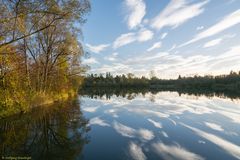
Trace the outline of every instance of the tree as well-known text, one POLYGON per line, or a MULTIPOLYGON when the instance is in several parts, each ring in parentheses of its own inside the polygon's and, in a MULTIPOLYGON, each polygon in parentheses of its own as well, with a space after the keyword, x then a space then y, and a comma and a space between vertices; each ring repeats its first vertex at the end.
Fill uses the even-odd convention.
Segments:
POLYGON ((1 96, 5 94, 5 102, 0 104, 0 108, 2 105, 7 106, 14 105, 12 102, 16 103, 17 100, 16 95, 21 95, 20 101, 32 101, 33 98, 40 94, 47 96, 55 95, 54 97, 70 92, 76 92, 82 80, 82 73, 86 72, 86 67, 81 65, 80 57, 85 54, 81 44, 78 40, 82 34, 81 33, 81 26, 85 21, 84 17, 90 10, 90 2, 86 0, 5 0, 0 0, 0 78, 1 96), (10 93, 13 95, 6 98, 6 95, 10 95, 10 93))
POLYGON ((52 26, 57 21, 61 21, 65 19, 73 20, 76 19, 81 23, 85 21, 82 15, 86 13, 90 9, 90 4, 88 0, 29 0, 25 1, 21 0, 14 0, 16 1, 8 0, 0 0, 0 19, 1 17, 0 25, 1 31, 0 40, 2 39, 4 40, 0 43, 0 47, 13 43, 33 35, 46 29, 52 26), (35 27, 37 26, 48 18, 50 19, 49 21, 40 27, 35 27))
POLYGON ((151 80, 152 79, 156 79, 157 78, 154 70, 151 70, 149 74, 151 80))

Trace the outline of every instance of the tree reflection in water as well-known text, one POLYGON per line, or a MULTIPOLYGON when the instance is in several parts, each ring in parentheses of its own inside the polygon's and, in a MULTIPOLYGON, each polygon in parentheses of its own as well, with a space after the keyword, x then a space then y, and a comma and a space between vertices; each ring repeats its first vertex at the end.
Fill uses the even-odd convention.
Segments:
MULTIPOLYGON (((130 100, 135 98, 138 94, 144 95, 150 93, 153 95, 159 94, 157 93, 162 92, 176 92, 180 95, 179 96, 187 94, 187 95, 200 96, 205 96, 209 98, 216 96, 219 97, 223 98, 240 99, 240 93, 238 92, 224 91, 218 91, 220 92, 209 90, 202 90, 191 88, 193 89, 178 89, 180 88, 172 89, 168 89, 164 90, 164 89, 144 88, 140 88, 134 87, 136 88, 130 88, 104 87, 96 87, 94 88, 84 88, 80 90, 79 94, 85 96, 96 99, 105 97, 107 99, 111 99, 112 96, 122 97, 126 98, 130 100)), ((154 100, 154 95, 151 100, 155 101, 154 100)))
POLYGON ((31 112, 24 114, 14 116, 4 119, 0 120, 0 156, 28 156, 34 159, 75 159, 80 156, 84 145, 89 142, 89 137, 88 139, 87 133, 90 129, 87 125, 89 120, 86 120, 80 110, 80 106, 77 100, 73 102, 70 102, 47 107, 36 108, 31 112))

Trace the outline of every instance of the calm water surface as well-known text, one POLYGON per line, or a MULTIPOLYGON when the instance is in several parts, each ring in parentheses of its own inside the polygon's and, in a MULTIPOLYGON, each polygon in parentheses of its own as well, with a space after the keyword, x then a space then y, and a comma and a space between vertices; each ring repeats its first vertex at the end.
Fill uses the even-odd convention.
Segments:
POLYGON ((70 104, 66 104, 50 109, 39 109, 30 113, 21 116, 21 120, 17 117, 12 117, 1 121, 0 145, 1 149, 1 154, 5 156, 14 155, 28 155, 35 159, 84 159, 89 160, 104 159, 115 160, 119 159, 128 160, 145 160, 149 159, 166 160, 229 160, 240 159, 240 100, 215 97, 180 95, 174 92, 160 92, 156 94, 148 93, 144 95, 140 94, 129 94, 124 97, 110 96, 97 97, 79 96, 78 100, 70 104))

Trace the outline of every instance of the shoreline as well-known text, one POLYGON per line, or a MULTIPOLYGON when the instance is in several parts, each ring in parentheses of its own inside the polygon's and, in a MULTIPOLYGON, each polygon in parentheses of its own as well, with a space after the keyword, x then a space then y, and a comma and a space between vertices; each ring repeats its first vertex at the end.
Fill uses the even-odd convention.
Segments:
POLYGON ((3 109, 3 112, 0 112, 0 119, 4 119, 5 118, 23 113, 29 112, 33 109, 40 107, 47 107, 56 104, 65 102, 71 100, 77 96, 77 91, 76 93, 70 92, 66 93, 64 93, 56 95, 55 96, 55 97, 51 95, 47 95, 39 94, 34 95, 35 97, 29 102, 23 102, 27 104, 25 105, 19 104, 16 111, 16 106, 12 105, 13 106, 7 106, 8 109, 3 109), (11 110, 12 109, 14 110, 11 110))

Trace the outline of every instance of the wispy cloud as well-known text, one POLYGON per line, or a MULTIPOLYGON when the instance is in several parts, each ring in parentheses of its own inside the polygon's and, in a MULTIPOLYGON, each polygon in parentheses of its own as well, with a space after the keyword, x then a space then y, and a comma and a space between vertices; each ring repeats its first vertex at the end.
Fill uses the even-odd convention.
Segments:
POLYGON ((141 24, 142 20, 146 13, 146 6, 143 0, 125 0, 125 4, 127 8, 128 12, 128 15, 126 17, 128 24, 129 29, 132 29, 136 27, 141 24))
POLYGON ((207 29, 206 29, 198 34, 191 40, 179 46, 181 47, 187 45, 188 45, 195 42, 200 40, 217 34, 223 31, 240 23, 240 9, 238 10, 233 12, 226 16, 220 21, 216 24, 207 29))
POLYGON ((89 65, 94 64, 98 64, 99 63, 95 58, 91 57, 92 58, 84 59, 82 62, 82 64, 89 65))
POLYGON ((208 3, 208 1, 204 1, 194 4, 187 4, 189 3, 185 0, 171 0, 171 1, 162 12, 153 19, 151 25, 152 27, 160 30, 161 29, 164 27, 170 27, 175 28, 179 26, 190 19, 197 16, 201 14, 204 10, 203 6, 208 3))
POLYGON ((94 73, 102 73, 111 72, 112 74, 116 73, 119 74, 123 74, 131 72, 131 68, 129 66, 122 63, 117 63, 115 62, 110 65, 108 65, 104 64, 103 66, 93 69, 90 70, 94 73))
POLYGON ((112 61, 116 61, 116 59, 118 55, 118 54, 119 53, 115 52, 109 56, 104 57, 105 60, 112 61))
POLYGON ((204 75, 211 73, 212 75, 225 74, 229 73, 232 70, 239 70, 240 64, 237 62, 240 61, 240 46, 238 45, 230 48, 223 52, 218 52, 220 53, 214 55, 208 54, 202 54, 196 53, 193 55, 184 56, 179 54, 172 54, 169 52, 160 52, 149 54, 149 52, 140 54, 136 57, 131 56, 122 59, 118 59, 117 64, 115 60, 113 63, 108 65, 104 64, 103 66, 96 68, 92 69, 93 73, 101 73, 110 72, 113 74, 120 74, 133 73, 138 76, 143 76, 141 75, 148 76, 149 70, 155 70, 158 77, 163 78, 176 78, 180 74, 183 76, 204 75))
POLYGON ((86 44, 87 49, 94 53, 99 53, 104 50, 111 45, 107 44, 103 44, 97 45, 86 44))
POLYGON ((199 26, 195 29, 199 31, 200 30, 204 29, 204 26, 199 26))
POLYGON ((149 30, 145 29, 141 29, 140 31, 136 32, 132 32, 120 35, 114 42, 113 44, 113 48, 115 49, 131 43, 136 42, 134 41, 142 42, 150 40, 153 38, 153 32, 149 30))
POLYGON ((139 31, 137 37, 137 41, 142 42, 144 42, 152 39, 153 37, 153 32, 149 30, 145 29, 143 29, 139 31))
POLYGON ((206 42, 203 47, 206 48, 215 46, 221 43, 223 39, 221 38, 217 38, 219 39, 216 39, 206 42))
POLYGON ((162 42, 157 42, 155 43, 149 48, 146 50, 149 52, 153 50, 161 47, 162 46, 162 42))
POLYGON ((176 48, 178 46, 175 44, 173 44, 171 48, 166 51, 169 52, 170 52, 176 48))
POLYGON ((127 34, 123 34, 118 37, 114 42, 113 44, 113 48, 115 48, 115 49, 128 44, 133 42, 136 41, 136 36, 135 38, 136 34, 134 33, 125 33, 127 34))
POLYGON ((166 32, 161 35, 161 39, 163 39, 169 34, 166 32))

